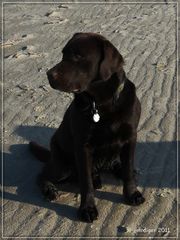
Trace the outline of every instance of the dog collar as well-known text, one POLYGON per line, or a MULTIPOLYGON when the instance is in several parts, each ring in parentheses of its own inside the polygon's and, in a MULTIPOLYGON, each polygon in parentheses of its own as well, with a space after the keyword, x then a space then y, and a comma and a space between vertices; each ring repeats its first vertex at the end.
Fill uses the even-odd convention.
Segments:
POLYGON ((125 83, 124 82, 120 84, 117 90, 117 95, 118 95, 123 91, 125 83))
MULTIPOLYGON (((94 100, 92 104, 93 106, 92 107, 93 121, 96 123, 100 121, 100 116, 96 107, 95 101, 94 100)), ((121 83, 118 87, 116 94, 117 99, 118 98, 120 93, 123 91, 125 83, 123 83, 125 82, 121 83)))
POLYGON ((124 88, 125 82, 124 82, 120 84, 117 89, 116 93, 114 95, 113 99, 114 105, 118 99, 120 94, 123 90, 124 88))

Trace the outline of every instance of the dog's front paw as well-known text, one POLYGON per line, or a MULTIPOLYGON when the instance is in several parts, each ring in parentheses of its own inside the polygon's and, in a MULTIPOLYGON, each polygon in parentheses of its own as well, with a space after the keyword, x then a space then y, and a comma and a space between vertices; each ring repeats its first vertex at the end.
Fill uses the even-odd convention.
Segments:
POLYGON ((81 206, 78 211, 78 216, 80 219, 81 220, 85 222, 91 223, 98 218, 98 212, 96 207, 95 205, 93 206, 89 206, 82 208, 81 206))
POLYGON ((125 197, 128 204, 135 206, 139 205, 145 202, 145 198, 142 196, 142 192, 141 194, 137 189, 134 193, 130 194, 126 194, 125 197))

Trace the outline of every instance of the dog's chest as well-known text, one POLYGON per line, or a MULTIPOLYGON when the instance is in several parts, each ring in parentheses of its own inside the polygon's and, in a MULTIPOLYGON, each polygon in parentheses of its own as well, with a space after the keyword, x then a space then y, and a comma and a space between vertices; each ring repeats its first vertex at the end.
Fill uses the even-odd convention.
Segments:
POLYGON ((130 139, 132 135, 133 134, 131 125, 127 123, 123 122, 118 119, 113 120, 115 121, 102 121, 96 124, 95 124, 90 136, 89 141, 90 144, 93 148, 93 161, 97 164, 99 168, 110 168, 108 167, 111 166, 112 159, 113 160, 119 156, 120 152, 120 150, 123 144, 128 141, 129 137, 130 139))
MULTIPOLYGON (((109 144, 111 145, 115 141, 117 141, 117 130, 118 129, 114 130, 115 126, 115 124, 111 123, 98 122, 100 123, 95 123, 90 135, 90 141, 92 146, 94 147, 98 147, 103 146, 109 144)), ((118 128, 117 126, 116 128, 118 128)))
POLYGON ((127 141, 132 137, 133 133, 133 129, 131 125, 131 124, 128 123, 119 119, 115 119, 114 121, 100 121, 99 123, 95 123, 90 134, 90 144, 94 147, 101 147, 105 145, 113 145, 116 143, 120 144, 120 145, 127 141))

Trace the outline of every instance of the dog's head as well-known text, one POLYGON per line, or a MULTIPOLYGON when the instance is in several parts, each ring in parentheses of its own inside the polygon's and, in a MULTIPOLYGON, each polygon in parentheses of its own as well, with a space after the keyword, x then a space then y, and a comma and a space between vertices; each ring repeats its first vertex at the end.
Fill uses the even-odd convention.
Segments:
POLYGON ((98 34, 92 33, 76 33, 69 41, 66 45, 62 51, 63 55, 62 61, 55 66, 47 72, 48 79, 51 86, 56 89, 67 92, 81 92, 87 90, 91 83, 98 81, 107 81, 115 72, 119 76, 122 71, 123 59, 117 49, 106 39, 102 36, 98 34))

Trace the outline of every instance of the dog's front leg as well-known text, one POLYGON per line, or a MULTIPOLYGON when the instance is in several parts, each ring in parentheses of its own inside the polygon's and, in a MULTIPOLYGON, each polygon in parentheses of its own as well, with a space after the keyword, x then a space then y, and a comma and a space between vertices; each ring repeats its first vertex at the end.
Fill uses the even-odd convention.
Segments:
POLYGON ((125 143, 121 149, 120 156, 122 162, 123 174, 123 183, 124 181, 123 188, 123 193, 125 197, 129 204, 134 205, 138 205, 144 202, 145 200, 141 193, 137 190, 137 189, 134 172, 134 158, 136 142, 136 136, 134 137, 126 143, 125 143))
POLYGON ((92 158, 91 151, 87 143, 84 147, 83 145, 76 146, 76 163, 78 171, 79 180, 81 196, 81 202, 80 207, 78 211, 78 215, 81 220, 87 222, 93 222, 93 220, 97 219, 98 215, 98 212, 95 205, 94 196, 94 190, 92 176, 92 158))

